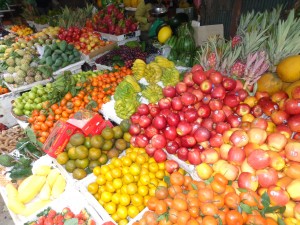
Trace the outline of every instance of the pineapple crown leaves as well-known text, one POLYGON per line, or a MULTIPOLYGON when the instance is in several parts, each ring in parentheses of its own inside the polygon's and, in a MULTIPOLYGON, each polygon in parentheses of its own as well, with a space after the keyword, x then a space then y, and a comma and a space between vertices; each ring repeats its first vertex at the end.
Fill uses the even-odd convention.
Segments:
MULTIPOLYGON (((241 54, 242 48, 241 46, 238 46, 233 49, 234 50, 228 51, 225 50, 222 60, 221 69, 220 67, 221 72, 227 75, 227 77, 230 73, 230 70, 232 66, 236 63, 241 54)), ((230 43, 229 48, 231 44, 232 43, 230 43)))
POLYGON ((283 59, 291 55, 296 55, 300 53, 300 41, 299 43, 300 35, 300 18, 295 18, 295 11, 291 10, 286 20, 285 21, 281 20, 278 22, 277 26, 275 26, 273 31, 270 35, 267 42, 267 50, 269 54, 270 58, 271 66, 272 71, 276 71, 275 70, 276 65, 283 59))
POLYGON ((248 85, 252 85, 257 82, 257 81, 261 76, 261 75, 267 71, 269 67, 269 63, 267 57, 267 55, 265 51, 261 51, 253 54, 249 54, 247 58, 247 60, 245 70, 243 77, 243 78, 245 81, 244 88, 248 87, 248 85))

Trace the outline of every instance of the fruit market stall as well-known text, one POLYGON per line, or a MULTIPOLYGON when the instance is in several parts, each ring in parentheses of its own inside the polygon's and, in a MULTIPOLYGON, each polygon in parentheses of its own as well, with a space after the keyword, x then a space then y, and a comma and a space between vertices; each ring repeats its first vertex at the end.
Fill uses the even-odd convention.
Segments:
MULTIPOLYGON (((300 82, 300 20, 292 9, 285 18, 281 18, 282 7, 267 11, 242 15, 236 34, 232 39, 227 40, 219 36, 210 37, 204 44, 197 46, 193 28, 190 23, 174 20, 157 32, 157 43, 153 45, 139 41, 139 29, 133 17, 127 17, 122 7, 111 4, 94 13, 91 7, 71 10, 65 6, 57 16, 57 26, 50 26, 39 31, 24 26, 10 26, 11 33, 1 40, 0 53, 1 86, 0 91, 0 131, 0 192, 15 224, 83 224, 90 225, 159 224, 220 225, 224 224, 295 225, 300 224, 300 82)), ((46 23, 44 18, 35 19, 35 23, 46 23)))

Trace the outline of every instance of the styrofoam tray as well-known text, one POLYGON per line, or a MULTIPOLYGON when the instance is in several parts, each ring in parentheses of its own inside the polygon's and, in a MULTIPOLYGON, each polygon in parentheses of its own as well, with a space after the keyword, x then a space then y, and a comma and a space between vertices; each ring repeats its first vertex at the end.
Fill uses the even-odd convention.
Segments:
MULTIPOLYGON (((34 163, 32 168, 33 172, 38 166, 45 165, 49 165, 53 167, 53 168, 57 168, 55 164, 54 165, 53 160, 50 156, 46 155, 44 156, 43 156, 36 161, 34 163)), ((14 213, 10 210, 8 209, 9 212, 15 224, 23 224, 27 222, 29 217, 21 216, 23 215, 18 215, 14 213)), ((68 190, 73 188, 69 181, 68 183, 68 179, 65 177, 67 185, 66 186, 65 190, 59 198, 55 199, 54 199, 42 209, 48 208, 47 207, 55 201, 59 199, 65 193, 69 192, 68 190)), ((6 205, 7 205, 8 198, 7 200, 7 194, 5 188, 5 187, 0 186, 0 192, 6 205)), ((37 195, 36 198, 31 201, 32 202, 33 202, 39 199, 39 195, 37 195)), ((61 174, 64 176, 64 175, 62 172, 61 174)))
POLYGON ((118 124, 120 124, 122 120, 121 118, 117 116, 114 108, 115 102, 116 101, 112 98, 110 101, 102 105, 101 109, 99 111, 107 121, 108 119, 113 121, 114 122, 118 124))
POLYGON ((91 205, 89 205, 84 197, 79 191, 74 188, 70 188, 64 193, 60 196, 60 198, 55 200, 46 207, 40 210, 36 213, 28 218, 28 221, 34 221, 38 219, 36 215, 40 212, 49 207, 53 209, 57 212, 61 212, 65 207, 71 208, 70 209, 74 214, 78 214, 82 209, 86 209, 89 214, 90 214, 91 218, 95 221, 97 225, 103 223, 103 219, 102 219, 101 215, 99 215, 91 205))
POLYGON ((98 64, 96 63, 97 70, 111 70, 109 71, 113 70, 113 67, 108 66, 100 64, 98 64))
POLYGON ((98 32, 101 34, 101 38, 105 40, 112 41, 116 41, 118 42, 123 41, 123 40, 132 38, 137 37, 141 35, 141 31, 139 30, 137 30, 137 31, 126 34, 120 35, 114 35, 106 33, 98 32))
POLYGON ((18 93, 11 92, 3 95, 0 95, 0 122, 7 126, 7 127, 11 127, 17 124, 17 120, 15 118, 11 113, 12 105, 12 100, 13 100, 19 96, 21 95, 18 93))
POLYGON ((29 84, 26 84, 21 86, 17 86, 13 84, 8 84, 8 83, 4 81, 5 84, 11 92, 21 92, 30 90, 31 88, 39 84, 44 85, 54 80, 51 78, 50 78, 40 81, 29 84))
POLYGON ((65 72, 66 71, 71 71, 72 74, 78 73, 82 71, 81 67, 85 62, 85 60, 82 60, 73 64, 71 64, 54 72, 53 75, 56 76, 57 76, 65 72))

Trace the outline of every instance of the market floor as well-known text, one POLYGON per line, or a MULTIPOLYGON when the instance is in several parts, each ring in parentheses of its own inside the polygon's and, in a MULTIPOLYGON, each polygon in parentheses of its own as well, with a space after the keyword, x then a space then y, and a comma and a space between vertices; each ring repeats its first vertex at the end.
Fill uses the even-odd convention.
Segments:
POLYGON ((5 205, 5 204, 1 195, 0 196, 0 225, 14 225, 14 224, 13 220, 12 220, 7 208, 5 205))

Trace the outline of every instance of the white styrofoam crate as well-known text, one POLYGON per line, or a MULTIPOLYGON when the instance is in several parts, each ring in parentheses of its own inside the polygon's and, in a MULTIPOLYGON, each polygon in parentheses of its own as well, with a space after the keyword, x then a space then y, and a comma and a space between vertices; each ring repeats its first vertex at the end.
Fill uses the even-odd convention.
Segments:
POLYGON ((56 76, 57 76, 65 72, 65 71, 69 71, 73 74, 74 74, 78 73, 82 71, 81 67, 85 62, 85 60, 82 60, 73 64, 71 64, 54 72, 53 75, 56 76))
POLYGON ((15 84, 8 84, 8 83, 4 81, 5 84, 11 92, 13 92, 17 93, 27 91, 31 89, 33 87, 39 84, 44 85, 48 83, 53 81, 53 79, 51 78, 50 78, 40 81, 35 82, 30 84, 26 84, 19 86, 18 86, 15 84))
POLYGON ((17 124, 17 120, 15 118, 11 113, 12 105, 12 100, 13 100, 21 95, 18 93, 11 92, 3 95, 0 95, 0 122, 7 126, 7 127, 11 127, 17 124))
POLYGON ((106 120, 111 120, 116 123, 119 124, 121 123, 122 119, 117 116, 114 108, 115 102, 115 101, 112 96, 112 99, 108 102, 102 105, 101 110, 100 108, 100 112, 106 120))
POLYGON ((141 35, 141 31, 139 30, 137 30, 137 31, 126 34, 120 35, 115 35, 99 32, 101 34, 101 38, 105 40, 111 41, 115 41, 119 42, 125 40, 125 39, 129 39, 135 37, 137 37, 141 35))
POLYGON ((123 45, 128 42, 133 41, 139 41, 139 37, 134 37, 126 39, 125 39, 121 41, 116 42, 118 43, 118 46, 123 45))
POLYGON ((108 66, 100 64, 98 64, 96 63, 97 70, 111 70, 109 71, 113 70, 113 67, 108 66))

